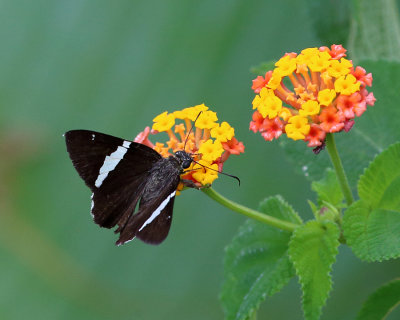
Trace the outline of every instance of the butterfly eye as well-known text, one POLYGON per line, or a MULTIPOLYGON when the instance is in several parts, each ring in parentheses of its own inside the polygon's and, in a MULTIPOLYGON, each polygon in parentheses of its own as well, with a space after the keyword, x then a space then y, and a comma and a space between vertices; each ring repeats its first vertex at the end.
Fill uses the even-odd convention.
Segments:
POLYGON ((186 159, 188 160, 184 160, 182 163, 182 168, 185 169, 189 168, 192 162, 192 159, 186 159))

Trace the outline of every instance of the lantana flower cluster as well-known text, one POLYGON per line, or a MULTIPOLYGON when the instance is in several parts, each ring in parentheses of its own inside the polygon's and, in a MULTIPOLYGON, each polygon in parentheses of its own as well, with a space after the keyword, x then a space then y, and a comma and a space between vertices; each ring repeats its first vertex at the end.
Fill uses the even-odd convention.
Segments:
MULTIPOLYGON (((195 162, 181 175, 181 179, 192 180, 196 186, 201 187, 211 184, 214 180, 218 178, 218 171, 222 171, 224 162, 228 159, 231 154, 237 155, 244 152, 244 145, 236 139, 234 129, 226 122, 218 123, 217 114, 203 104, 192 107, 189 107, 172 113, 164 112, 154 118, 152 129, 148 127, 136 137, 134 141, 149 146, 158 152, 164 157, 168 157, 177 151, 183 150, 192 155, 195 162), (156 135, 163 132, 167 133, 169 139, 166 143, 158 142, 154 144, 149 140, 149 134, 156 135)), ((178 190, 182 189, 184 185, 180 184, 178 190)))
POLYGON ((300 54, 294 53, 288 53, 275 63, 275 68, 267 72, 264 77, 260 76, 253 80, 252 90, 257 94, 252 103, 254 111, 250 125, 250 130, 260 133, 265 140, 270 141, 279 137, 284 133, 293 140, 303 140, 307 142, 309 147, 320 147, 324 142, 327 133, 339 132, 343 130, 348 131, 352 128, 355 116, 359 117, 363 114, 368 105, 373 107, 375 100, 373 93, 367 91, 366 87, 372 85, 373 76, 360 66, 354 67, 352 61, 345 58, 347 50, 340 45, 332 45, 331 48, 325 47, 304 49, 300 54))

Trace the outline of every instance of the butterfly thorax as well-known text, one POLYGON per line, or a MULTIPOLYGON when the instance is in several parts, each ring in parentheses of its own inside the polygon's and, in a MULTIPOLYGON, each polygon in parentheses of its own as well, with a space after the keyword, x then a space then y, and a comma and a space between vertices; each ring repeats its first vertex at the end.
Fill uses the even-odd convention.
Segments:
POLYGON ((189 168, 191 164, 193 161, 192 155, 188 153, 182 150, 183 151, 178 151, 171 157, 173 157, 178 161, 181 168, 183 173, 183 170, 189 168))

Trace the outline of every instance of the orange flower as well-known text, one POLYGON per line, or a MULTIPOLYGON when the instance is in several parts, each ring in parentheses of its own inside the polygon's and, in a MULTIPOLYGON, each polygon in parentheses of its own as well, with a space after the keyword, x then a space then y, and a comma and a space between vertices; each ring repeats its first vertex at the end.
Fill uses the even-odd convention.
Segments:
POLYGON ((275 63, 276 68, 267 72, 265 78, 260 76, 253 80, 252 88, 257 95, 253 100, 253 109, 256 109, 250 123, 250 129, 254 132, 260 132, 263 138, 268 141, 278 138, 283 133, 293 140, 305 140, 310 147, 323 147, 326 134, 343 130, 347 131, 351 129, 354 123, 354 117, 361 116, 368 106, 373 106, 376 100, 372 92, 367 91, 366 86, 372 86, 372 75, 359 66, 354 67, 351 60, 346 59, 346 50, 340 45, 332 45, 331 47, 309 48, 303 50, 300 54, 292 53, 286 54, 275 63))

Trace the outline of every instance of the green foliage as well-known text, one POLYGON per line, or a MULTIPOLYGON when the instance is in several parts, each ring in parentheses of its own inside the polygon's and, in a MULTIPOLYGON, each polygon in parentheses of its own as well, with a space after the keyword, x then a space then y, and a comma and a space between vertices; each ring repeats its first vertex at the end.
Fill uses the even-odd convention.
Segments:
POLYGON ((328 202, 336 207, 340 207, 342 203, 344 198, 334 170, 329 167, 325 172, 324 178, 319 181, 313 181, 311 185, 313 191, 317 192, 318 198, 318 203, 321 207, 324 202, 328 202))
MULTIPOLYGON (((337 146, 351 187, 355 190, 359 177, 365 168, 375 155, 379 153, 390 145, 400 140, 400 130, 398 130, 398 119, 400 119, 400 81, 398 81, 400 73, 400 64, 380 61, 381 62, 373 62, 369 61, 360 63, 368 72, 372 72, 374 79, 372 90, 377 100, 375 106, 367 108, 366 112, 359 118, 355 118, 355 124, 351 131, 347 133, 343 132, 335 135, 337 146)), ((323 173, 330 162, 327 152, 324 150, 316 156, 308 146, 303 142, 280 138, 279 142, 298 172, 302 173, 311 181, 317 180, 321 179, 323 173)))
MULTIPOLYGON (((239 230, 232 242, 226 249, 224 273, 224 281, 220 297, 224 310, 227 319, 247 319, 256 312, 259 305, 267 295, 271 296, 285 285, 294 274, 294 271, 287 255, 288 245, 291 233, 274 228, 253 220, 248 220, 239 230)), ((296 212, 281 197, 277 196, 265 199, 260 205, 259 210, 274 217, 297 223, 301 221, 296 212)))
POLYGON ((260 75, 264 76, 266 72, 274 69, 276 61, 267 61, 269 62, 264 62, 260 64, 257 66, 255 66, 250 69, 251 73, 255 74, 256 75, 260 75))
POLYGON ((400 167, 399 163, 400 159, 400 143, 396 143, 376 157, 360 178, 358 186, 358 191, 360 198, 369 204, 373 208, 381 208, 397 210, 400 208, 400 167))
POLYGON ((399 10, 395 0, 355 0, 355 18, 352 19, 352 24, 349 37, 349 48, 353 59, 358 61, 366 59, 395 61, 400 62, 400 33, 399 10))
POLYGON ((249 66, 285 51, 289 43, 296 46, 315 41, 303 9, 305 2, 215 1, 86 0, 82 1, 48 0, 5 0, 0 2, 3 14, 0 23, 1 52, 0 131, 0 207, 1 222, 0 275, 0 318, 12 320, 24 319, 147 320, 161 319, 220 320, 223 315, 217 297, 221 281, 220 277, 222 249, 243 219, 194 190, 186 191, 176 199, 170 236, 161 246, 148 246, 136 240, 122 247, 115 247, 115 236, 112 231, 99 228, 90 217, 90 191, 75 172, 66 152, 62 133, 71 129, 92 129, 132 140, 159 113, 204 102, 235 128, 238 139, 244 142, 247 151, 244 155, 231 157, 224 168, 228 172, 239 175, 243 183, 239 189, 231 179, 219 178, 214 185, 229 197, 254 204, 267 195, 284 189, 287 195, 295 194, 292 201, 303 199, 310 191, 304 187, 304 181, 282 165, 282 153, 274 151, 248 131, 248 123, 251 116, 249 66), (276 168, 280 181, 266 185, 264 172, 260 172, 268 157, 268 166, 276 168), (289 17, 280 33, 272 32, 282 21, 283 16, 289 17), (3 198, 12 208, 3 211, 3 198), (17 219, 4 220, 6 212, 17 219), (293 184, 285 187, 285 180, 290 178, 293 184), (266 19, 269 11, 279 13, 266 19), (35 239, 26 229, 35 231, 35 239), (36 245, 38 238, 46 245, 36 245), (115 312, 113 317, 104 311, 115 312), (9 179, 3 179, 6 171, 9 179))
POLYGON ((346 212, 343 221, 343 228, 345 237, 348 245, 352 248, 354 252, 360 259, 368 261, 379 261, 399 257, 400 255, 400 241, 399 237, 400 233, 400 215, 399 211, 395 211, 382 209, 371 209, 369 205, 363 200, 359 200, 350 207, 346 212))
POLYGON ((357 317, 357 320, 379 320, 384 319, 392 312, 395 307, 399 305, 400 301, 400 279, 396 279, 381 287, 372 294, 367 300, 364 304, 357 317))
POLYGON ((324 45, 329 46, 332 44, 343 44, 347 43, 348 33, 349 35, 350 19, 350 1, 346 0, 326 1, 312 0, 308 0, 309 5, 307 8, 310 19, 313 23, 314 31, 322 43, 324 45))
POLYGON ((369 261, 379 261, 387 259, 400 257, 400 168, 399 164, 400 154, 400 143, 393 145, 383 152, 373 161, 360 179, 358 186, 359 194, 361 199, 352 205, 346 212, 343 223, 344 234, 348 243, 359 258, 369 261))
POLYGON ((310 221, 295 230, 291 239, 289 246, 289 256, 294 266, 302 288, 303 294, 303 308, 306 320, 319 319, 323 305, 324 305, 331 289, 332 283, 330 273, 332 265, 335 261, 338 250, 339 243, 338 239, 340 234, 339 229, 336 224, 326 221, 322 223, 315 221, 310 221))

